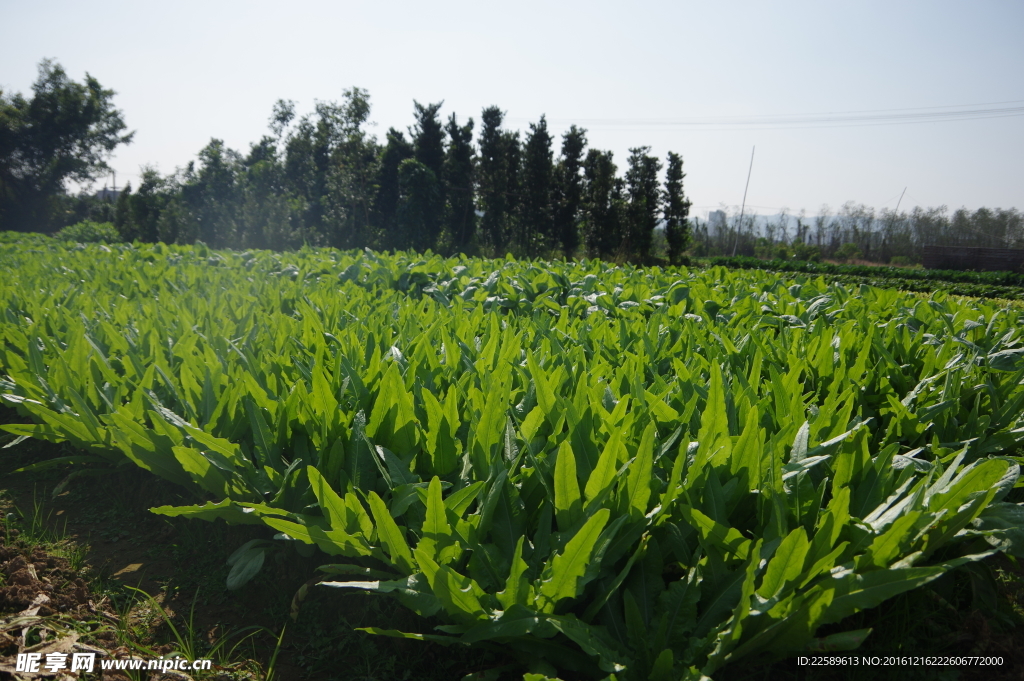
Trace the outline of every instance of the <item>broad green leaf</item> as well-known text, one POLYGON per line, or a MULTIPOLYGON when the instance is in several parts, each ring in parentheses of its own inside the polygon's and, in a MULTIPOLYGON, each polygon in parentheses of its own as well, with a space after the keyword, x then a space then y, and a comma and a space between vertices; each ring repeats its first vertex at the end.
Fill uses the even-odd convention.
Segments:
POLYGON ((343 498, 334 491, 316 467, 308 466, 306 470, 313 491, 321 508, 325 513, 329 523, 333 527, 344 529, 349 527, 348 519, 350 511, 343 498))
POLYGON ((257 574, 262 567, 266 556, 266 548, 255 543, 261 540, 254 540, 247 543, 229 557, 228 563, 232 566, 227 578, 227 588, 234 591, 247 583, 257 574))
POLYGON ((406 539, 401 530, 392 517, 383 501, 375 492, 371 491, 367 497, 373 519, 380 539, 392 562, 407 575, 416 570, 414 560, 406 539))
POLYGON ((242 400, 251 425, 257 457, 259 467, 270 466, 280 471, 282 466, 273 443, 273 438, 259 407, 251 396, 247 394, 242 400))
POLYGON ((630 515, 636 518, 646 515, 651 492, 653 456, 654 448, 655 426, 651 422, 643 433, 637 454, 627 473, 626 486, 629 501, 630 515))
POLYGON ((251 524, 258 525, 264 523, 260 516, 227 499, 220 502, 208 502, 202 505, 182 506, 163 506, 151 508, 149 512, 170 517, 185 517, 196 518, 211 521, 221 518, 230 524, 251 524))
POLYGON ((899 569, 875 570, 862 575, 853 573, 836 576, 836 596, 822 617, 820 624, 836 622, 858 611, 874 607, 887 599, 914 588, 925 585, 944 574, 949 568, 943 565, 925 567, 915 567, 899 569))
POLYGON ((788 585, 796 581, 803 571, 805 561, 810 545, 803 527, 798 527, 786 536, 783 540, 768 563, 761 585, 756 592, 763 598, 769 599, 774 597, 788 585))
POLYGON ((726 556, 747 561, 751 545, 751 541, 743 536, 738 530, 715 521, 696 509, 680 504, 678 508, 680 515, 692 527, 697 530, 698 534, 703 540, 725 552, 726 556))
POLYGON ((554 481, 555 498, 554 503, 556 518, 560 530, 564 532, 574 527, 582 518, 582 507, 579 486, 576 473, 576 457, 568 440, 564 440, 559 447, 556 459, 554 481))
POLYGON ((715 647, 708 656, 708 661, 702 671, 708 674, 713 673, 723 662, 726 656, 739 642, 742 636, 744 620, 748 618, 751 612, 750 606, 752 597, 755 592, 754 584, 761 552, 762 540, 758 539, 751 550, 751 556, 746 567, 740 591, 739 597, 731 616, 723 625, 722 632, 718 635, 715 647))
POLYGON ((421 538, 416 547, 427 553, 436 563, 445 564, 459 557, 462 552, 454 538, 452 529, 446 514, 446 510, 442 497, 441 483, 439 478, 435 476, 428 485, 425 519, 422 526, 421 538))
POLYGON ((613 432, 599 458, 597 465, 587 481, 584 492, 588 508, 598 496, 607 491, 615 478, 616 465, 623 450, 620 433, 617 429, 613 432))
POLYGON ((687 641, 687 636, 697 624, 697 606, 700 599, 701 578, 698 566, 690 567, 685 577, 670 583, 667 589, 660 595, 657 619, 659 623, 663 622, 666 630, 667 642, 675 646, 680 646, 687 641))
POLYGON ((525 537, 520 537, 517 544, 511 563, 511 569, 503 591, 497 593, 497 599, 507 611, 515 605, 527 605, 531 595, 531 588, 526 573, 528 566, 522 556, 525 537))
POLYGON ((739 438, 732 449, 732 455, 729 461, 730 473, 734 476, 739 476, 746 481, 747 491, 756 489, 761 479, 761 467, 763 443, 763 431, 760 427, 759 411, 757 405, 752 405, 746 414, 746 424, 739 438))
POLYGON ((415 452, 417 445, 417 433, 413 396, 407 391, 397 362, 393 362, 385 372, 381 380, 379 393, 366 429, 366 434, 376 443, 400 455, 405 455, 415 452))
POLYGON ((701 418, 701 425, 697 438, 700 445, 699 466, 708 461, 716 462, 727 461, 731 455, 732 445, 729 431, 722 372, 717 363, 712 363, 708 397, 701 418))
POLYGON ((222 473, 206 458, 199 452, 191 448, 174 446, 172 450, 175 457, 184 469, 200 487, 218 497, 230 497, 232 491, 228 481, 222 473))
POLYGON ((541 612, 553 613, 558 602, 566 598, 576 598, 581 594, 585 584, 584 577, 599 535, 610 517, 610 509, 604 508, 597 511, 569 541, 563 551, 554 557, 542 574, 538 592, 538 602, 541 612))
POLYGON ((531 376, 536 387, 537 401, 538 405, 550 422, 556 419, 557 407, 559 401, 548 381, 544 372, 537 363, 532 353, 527 353, 527 361, 531 376))
POLYGON ((427 579, 433 592, 449 615, 463 622, 484 619, 488 615, 479 599, 486 594, 473 580, 456 572, 447 566, 440 566, 432 560, 426 552, 417 547, 416 560, 427 579))
POLYGON ((262 518, 263 523, 289 537, 307 544, 314 544, 330 555, 342 555, 352 557, 373 556, 383 560, 383 553, 370 547, 362 537, 349 535, 340 530, 334 529, 328 530, 315 526, 302 524, 270 516, 266 516, 262 518))

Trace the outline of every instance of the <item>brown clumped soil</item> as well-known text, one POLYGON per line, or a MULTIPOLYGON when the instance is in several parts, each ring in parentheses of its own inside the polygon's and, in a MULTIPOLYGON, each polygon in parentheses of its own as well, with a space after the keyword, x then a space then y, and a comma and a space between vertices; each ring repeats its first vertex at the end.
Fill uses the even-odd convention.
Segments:
POLYGON ((88 588, 84 580, 73 571, 66 559, 50 555, 38 547, 31 550, 15 546, 0 546, 0 585, 0 613, 20 612, 31 607, 41 594, 48 598, 39 605, 38 614, 45 617, 59 613, 74 614, 87 607, 89 602, 88 588))

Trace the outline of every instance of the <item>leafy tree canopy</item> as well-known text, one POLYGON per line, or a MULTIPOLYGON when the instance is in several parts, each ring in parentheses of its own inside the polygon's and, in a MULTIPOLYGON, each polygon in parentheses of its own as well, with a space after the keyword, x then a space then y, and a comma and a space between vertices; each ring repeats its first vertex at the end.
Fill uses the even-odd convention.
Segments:
POLYGON ((0 90, 0 220, 6 229, 46 229, 47 207, 52 197, 64 193, 68 181, 86 182, 94 180, 109 170, 106 161, 118 145, 130 143, 134 134, 128 131, 121 112, 113 106, 114 91, 104 88, 89 74, 82 83, 71 80, 63 68, 53 60, 41 61, 31 100, 18 93, 8 94, 0 90))

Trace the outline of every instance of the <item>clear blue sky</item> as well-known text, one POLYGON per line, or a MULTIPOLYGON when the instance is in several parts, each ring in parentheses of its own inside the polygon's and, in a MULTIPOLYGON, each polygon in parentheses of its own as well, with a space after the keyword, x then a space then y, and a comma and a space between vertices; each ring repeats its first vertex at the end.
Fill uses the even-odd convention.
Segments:
POLYGON ((314 100, 336 100, 351 85, 369 89, 378 139, 391 125, 404 130, 412 123, 412 101, 445 103, 441 113, 479 119, 481 109, 495 103, 508 113, 508 125, 524 130, 543 113, 557 135, 575 121, 587 128, 590 146, 613 150, 621 170, 630 146, 649 145, 660 158, 670 149, 684 155, 685 187, 700 218, 719 206, 740 207, 752 146, 757 148, 746 204, 764 215, 783 207, 816 215, 822 203, 836 209, 847 201, 891 209, 906 186, 902 209, 915 206, 1024 208, 1024 38, 1024 2, 1013 0, 898 2, 528 2, 506 3, 452 2, 119 2, 91 3, 0 0, 0 88, 28 94, 41 58, 54 58, 78 81, 88 72, 118 93, 115 100, 137 137, 111 160, 119 182, 136 177, 142 164, 154 164, 164 173, 187 163, 213 136, 242 151, 265 134, 272 105, 279 98, 296 100, 300 113, 312 110, 314 100), (779 127, 764 122, 771 115, 859 112, 899 109, 911 122, 819 127, 821 123, 779 127), (1018 108, 1018 116, 923 123, 917 113, 959 111, 965 109, 1018 108), (679 125, 697 120, 714 125, 679 125))

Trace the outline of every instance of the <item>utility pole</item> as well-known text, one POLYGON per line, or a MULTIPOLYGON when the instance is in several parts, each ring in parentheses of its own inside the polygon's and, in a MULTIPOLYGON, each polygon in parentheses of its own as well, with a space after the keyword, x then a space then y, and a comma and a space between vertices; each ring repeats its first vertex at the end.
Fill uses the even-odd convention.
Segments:
MULTIPOLYGON (((905 187, 898 201, 895 209, 891 217, 889 229, 892 231, 895 225, 896 221, 898 217, 898 209, 903 197, 905 194, 907 187, 905 187)), ((884 235, 882 245, 884 251, 886 244, 884 235)))
POLYGON ((745 202, 747 195, 747 191, 749 187, 749 182, 752 170, 752 165, 754 157, 754 152, 756 149, 756 144, 752 149, 752 153, 750 163, 748 170, 748 177, 746 182, 743 200, 741 207, 741 212, 734 242, 734 246, 732 256, 735 257, 738 244, 739 231, 742 227, 742 223, 745 207, 745 202))

